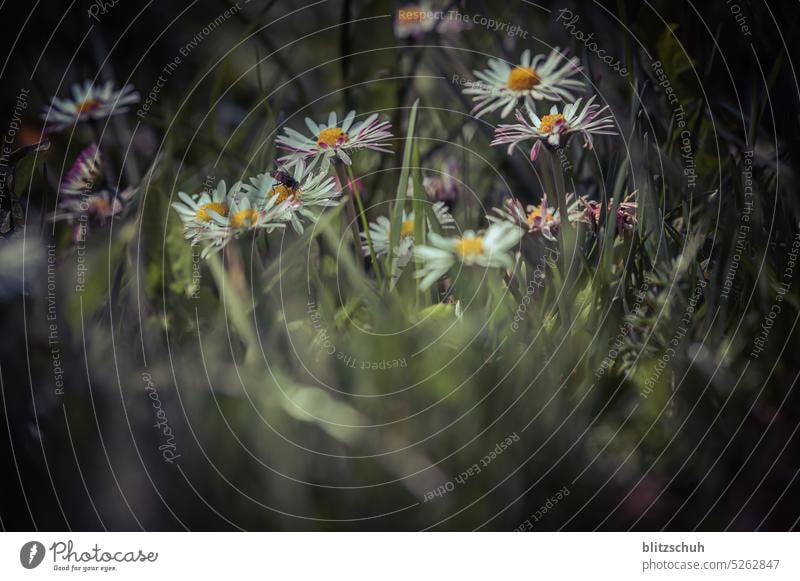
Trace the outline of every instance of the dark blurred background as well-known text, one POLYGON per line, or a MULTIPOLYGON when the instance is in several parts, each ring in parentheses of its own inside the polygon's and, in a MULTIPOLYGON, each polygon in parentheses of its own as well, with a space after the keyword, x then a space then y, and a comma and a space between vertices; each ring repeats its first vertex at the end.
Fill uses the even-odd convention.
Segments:
MULTIPOLYGON (((681 389, 649 401, 647 415, 629 414, 638 392, 616 389, 634 380, 606 377, 585 400, 579 386, 563 403, 545 407, 585 345, 559 351, 564 374, 530 393, 524 389, 544 359, 531 355, 501 392, 482 398, 507 370, 501 360, 486 366, 471 382, 451 409, 363 437, 301 419, 275 393, 276 377, 235 367, 214 289, 206 288, 208 322, 195 322, 196 303, 177 298, 191 255, 170 250, 167 195, 196 186, 212 169, 216 149, 253 108, 275 127, 299 110, 291 124, 298 129, 304 116, 322 118, 332 109, 384 110, 401 136, 409 105, 419 96, 426 107, 467 111, 471 105, 451 84, 421 78, 483 68, 487 54, 514 60, 527 44, 475 26, 452 37, 433 32, 421 39, 395 38, 392 16, 402 5, 386 1, 323 2, 261 29, 304 4, 252 0, 191 53, 169 78, 152 114, 140 124, 133 112, 107 137, 118 161, 126 145, 119 136, 134 134, 131 151, 140 178, 161 146, 163 187, 154 186, 127 225, 154 220, 140 248, 134 229, 121 226, 96 241, 91 295, 74 296, 74 269, 65 268, 48 278, 48 243, 67 253, 70 232, 44 224, 55 198, 54 177, 81 147, 58 135, 33 169, 21 165, 17 177, 34 178, 19 198, 28 258, 24 281, 9 275, 3 282, 0 340, 0 524, 6 530, 420 529, 517 529, 566 485, 570 493, 534 525, 537 530, 692 529, 785 530, 798 527, 800 398, 798 394, 797 284, 792 284, 785 308, 771 330, 769 348, 756 362, 744 360, 776 293, 770 284, 783 273, 800 214, 796 183, 799 121, 796 30, 800 17, 797 2, 740 2, 740 23, 727 2, 635 1, 537 3, 553 11, 568 8, 581 16, 579 26, 632 66, 627 80, 614 77, 550 15, 529 2, 453 2, 445 7, 513 22, 593 63, 588 71, 607 101, 633 132, 642 125, 646 110, 655 140, 671 140, 670 111, 658 91, 650 61, 663 61, 694 125, 700 184, 691 220, 681 233, 703 232, 700 257, 708 260, 714 306, 733 245, 740 199, 741 154, 754 137, 759 226, 749 240, 734 294, 721 311, 705 312, 671 371, 681 389), (487 478, 466 484, 429 506, 423 493, 471 466, 542 408, 545 416, 495 461, 487 478), (180 448, 181 465, 164 462, 143 375, 150 372, 180 448), (479 402, 481 418, 403 454, 380 455, 428 435, 479 402), (57 343, 49 342, 48 285, 57 279, 57 343), (52 371, 54 344, 64 368, 63 396, 52 371), (527 414, 504 414, 518 395, 527 414), (199 369, 199 348, 216 369, 199 369), (277 88, 267 107, 253 104, 277 88), (641 95, 641 112, 631 105, 633 93, 641 95), (253 429, 263 413, 270 428, 253 429), (270 54, 255 74, 248 67, 270 54), (408 480, 434 461, 435 469, 408 480), (298 431, 290 444, 281 435, 298 431), (210 105, 226 90, 221 106, 210 105), (355 24, 338 23, 375 16, 355 24)), ((120 0, 95 22, 87 15, 93 3, 48 1, 4 3, 0 9, 0 54, 4 54, 1 129, 5 133, 21 88, 31 90, 16 147, 37 143, 43 136, 39 111, 54 94, 66 95, 72 83, 97 77, 133 84, 145 98, 165 65, 201 30, 236 3, 210 0, 181 3, 120 0)), ((415 401, 343 412, 332 395, 318 405, 356 423, 388 423, 426 405, 415 401)), ((520 161, 490 150, 482 135, 491 163, 528 202, 536 198, 520 161)), ((462 164, 463 180, 493 205, 506 188, 475 161, 462 164)), ((223 153, 222 167, 235 177, 257 153, 265 137, 253 129, 237 151, 223 153)), ((423 128, 450 131, 439 138, 454 142, 466 120, 444 113, 441 125, 431 116, 423 128)), ((3 264, 9 273, 20 268, 22 242, 10 235, 3 243, 3 264)), ((423 165, 440 169, 450 150, 432 140, 422 146, 423 165)), ((366 177, 366 195, 381 196, 395 187, 366 177)), ((286 357, 285 340, 264 331, 275 358, 286 357)), ((688 202, 677 189, 664 200, 664 215, 688 202)), ((271 310, 264 329, 286 322, 271 310)))

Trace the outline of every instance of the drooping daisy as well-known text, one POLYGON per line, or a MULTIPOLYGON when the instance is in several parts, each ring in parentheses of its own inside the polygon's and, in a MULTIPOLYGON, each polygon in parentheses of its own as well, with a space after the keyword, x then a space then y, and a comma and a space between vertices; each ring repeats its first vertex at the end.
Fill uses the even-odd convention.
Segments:
POLYGON ((326 123, 317 124, 309 118, 304 119, 312 136, 307 136, 289 127, 285 128, 284 133, 276 139, 277 148, 290 152, 278 160, 289 168, 301 161, 306 161, 312 168, 319 164, 322 170, 327 172, 332 159, 337 159, 350 166, 352 152, 359 149, 369 149, 381 152, 392 153, 391 146, 386 140, 392 137, 389 121, 380 121, 376 112, 362 122, 354 125, 355 111, 350 111, 339 125, 336 113, 331 112, 326 123))
POLYGON ((515 198, 508 199, 502 208, 494 208, 495 215, 488 215, 487 219, 493 223, 510 223, 522 228, 533 234, 540 234, 548 240, 555 241, 560 225, 560 215, 558 209, 548 205, 546 195, 543 195, 539 205, 529 205, 525 207, 521 201, 515 198))
POLYGON ((408 3, 401 6, 397 11, 394 22, 394 29, 395 37, 399 39, 409 39, 413 41, 421 41, 426 34, 432 31, 441 36, 452 37, 471 27, 469 16, 461 14, 452 7, 452 3, 445 1, 432 2, 427 0, 423 0, 418 3, 408 3))
POLYGON ((426 289, 443 276, 458 262, 467 265, 475 265, 487 268, 494 267, 512 269, 514 264, 509 252, 519 242, 525 231, 515 225, 492 223, 481 235, 471 231, 465 231, 462 237, 447 238, 434 233, 429 234, 430 245, 421 245, 414 248, 414 259, 423 265, 417 272, 416 277, 421 278, 420 289, 426 289))
POLYGON ((577 56, 567 60, 557 47, 547 56, 540 54, 531 59, 531 52, 527 49, 522 53, 520 64, 513 67, 504 61, 497 59, 490 59, 488 63, 489 68, 482 71, 473 71, 478 80, 463 91, 467 95, 472 95, 475 105, 472 111, 476 118, 502 107, 501 117, 505 118, 522 100, 531 111, 535 111, 534 101, 540 100, 555 101, 574 101, 573 91, 582 90, 584 86, 581 81, 571 78, 581 71, 577 56))
MULTIPOLYGON (((595 232, 599 231, 602 206, 599 201, 589 200, 587 196, 582 196, 577 199, 578 205, 576 210, 570 212, 570 219, 574 221, 579 221, 589 224, 595 232)), ((615 226, 617 236, 623 236, 625 233, 633 230, 637 222, 636 214, 637 210, 637 202, 631 201, 635 196, 637 192, 632 192, 619 203, 617 208, 615 226)), ((613 208, 613 201, 609 201, 606 207, 606 212, 610 214, 613 208)))
MULTIPOLYGON (((403 210, 399 241, 393 256, 393 264, 397 271, 395 275, 399 276, 400 272, 408 263, 413 256, 415 221, 414 212, 407 213, 403 210)), ((369 231, 374 251, 377 257, 388 254, 391 244, 391 222, 387 217, 381 216, 369 225, 369 231)), ((454 229, 455 221, 443 202, 438 202, 432 205, 433 214, 440 227, 445 230, 454 229)), ((362 249, 365 255, 369 252, 369 244, 366 234, 362 232, 362 249)), ((428 219, 427 230, 431 229, 432 225, 428 219)))
POLYGON ((90 228, 98 227, 105 224, 123 211, 136 192, 136 188, 128 188, 115 194, 110 188, 103 188, 92 193, 86 190, 79 195, 67 194, 59 197, 58 205, 55 211, 48 216, 51 222, 66 221, 75 225, 73 239, 77 243, 84 239, 90 228))
POLYGON ((427 176, 423 178, 423 186, 428 196, 433 200, 443 202, 452 207, 460 193, 461 173, 459 162, 451 155, 443 164, 441 172, 432 176, 427 176))
POLYGON ((325 170, 315 172, 300 159, 289 171, 279 171, 260 174, 250 180, 250 185, 245 186, 251 200, 270 200, 283 205, 285 220, 291 223, 296 232, 303 234, 303 217, 316 223, 322 209, 336 205, 341 194, 332 176, 328 176, 325 170))
POLYGON ((96 144, 91 144, 80 153, 73 164, 71 168, 64 177, 59 188, 60 194, 71 195, 79 195, 86 192, 91 192, 99 186, 102 176, 102 164, 101 155, 96 144))
POLYGON ((600 115, 608 109, 607 105, 603 107, 593 103, 596 96, 592 96, 581 109, 581 99, 564 107, 563 112, 559 114, 557 106, 553 106, 549 114, 539 118, 532 109, 526 108, 529 118, 527 120, 522 111, 517 110, 516 117, 519 123, 510 125, 502 124, 495 129, 495 139, 491 142, 491 146, 508 145, 509 156, 517 144, 529 140, 535 140, 530 152, 530 159, 535 160, 541 148, 542 143, 553 149, 563 148, 573 134, 581 134, 584 138, 584 147, 592 148, 592 135, 617 135, 613 115, 600 115))
POLYGON ((80 122, 100 119, 127 112, 130 105, 139 102, 140 97, 132 85, 128 85, 118 90, 114 88, 113 82, 109 81, 102 85, 97 85, 87 79, 83 84, 73 84, 72 89, 72 98, 62 99, 54 96, 50 106, 43 107, 42 118, 47 124, 47 132, 59 131, 80 122))
POLYGON ((103 175, 101 154, 96 145, 92 144, 83 150, 78 156, 70 169, 65 175, 59 187, 59 193, 56 210, 48 217, 52 221, 80 221, 83 227, 102 225, 121 212, 136 192, 136 188, 128 188, 120 192, 108 184, 103 175))

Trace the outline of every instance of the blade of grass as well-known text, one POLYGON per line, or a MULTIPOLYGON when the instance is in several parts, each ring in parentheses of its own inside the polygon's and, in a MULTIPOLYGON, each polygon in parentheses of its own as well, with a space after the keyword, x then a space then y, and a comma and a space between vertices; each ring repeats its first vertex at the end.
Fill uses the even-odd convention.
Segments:
POLYGON ((385 273, 386 271, 387 288, 390 288, 393 271, 393 262, 394 254, 393 249, 399 245, 402 216, 407 193, 409 172, 413 147, 414 135, 419 99, 414 102, 410 113, 405 144, 400 177, 396 194, 395 203, 392 211, 392 215, 390 227, 390 242, 389 251, 387 254, 385 273))
MULTIPOLYGON (((420 160, 420 156, 418 144, 414 143, 412 154, 412 161, 413 165, 412 174, 413 194, 412 205, 414 220, 414 245, 418 244, 422 245, 426 244, 426 226, 429 218, 425 210, 424 196, 421 175, 420 160)), ((415 293, 417 306, 421 306, 421 298, 419 284, 419 279, 415 276, 415 293)))

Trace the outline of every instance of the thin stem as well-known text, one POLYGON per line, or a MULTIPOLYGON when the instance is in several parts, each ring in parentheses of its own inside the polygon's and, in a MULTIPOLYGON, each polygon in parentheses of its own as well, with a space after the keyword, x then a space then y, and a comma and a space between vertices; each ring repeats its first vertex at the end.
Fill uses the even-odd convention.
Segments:
MULTIPOLYGON (((346 203, 346 210, 347 214, 346 219, 348 220, 353 237, 355 247, 354 252, 359 259, 363 258, 363 253, 361 249, 361 244, 354 201, 353 200, 354 196, 351 191, 346 203)), ((341 186, 343 190, 349 181, 343 163, 337 160, 334 164, 335 170, 341 186)))
POLYGON ((549 157, 554 183, 555 193, 561 221, 561 228, 567 228, 572 229, 572 225, 568 218, 568 208, 566 198, 564 175, 557 157, 557 150, 548 150, 549 157))
POLYGON ((364 207, 352 168, 352 166, 347 166, 347 172, 353 193, 353 197, 357 205, 362 229, 366 237, 371 260, 379 281, 379 283, 382 279, 382 274, 378 260, 374 248, 364 207))
POLYGON ((570 319, 570 310, 568 301, 565 293, 572 288, 572 274, 573 261, 567 259, 573 255, 575 235, 569 219, 563 173, 557 159, 555 150, 546 147, 546 158, 550 166, 560 218, 558 239, 559 251, 559 267, 562 277, 562 282, 559 294, 559 306, 565 327, 570 319))
POLYGON ((252 363, 258 360, 257 339, 246 308, 247 302, 242 294, 237 292, 236 286, 232 281, 221 261, 218 253, 209 256, 206 261, 212 274, 225 307, 226 314, 230 314, 230 319, 244 343, 246 348, 245 357, 245 364, 252 363))
POLYGON ((105 175, 105 181, 111 188, 113 197, 117 196, 117 188, 118 184, 116 179, 116 175, 108 157, 108 156, 102 153, 101 144, 101 134, 96 120, 90 119, 87 124, 92 134, 94 142, 97 146, 105 175))
MULTIPOLYGON (((122 165, 122 170, 126 177, 129 186, 137 185, 140 183, 141 175, 135 153, 129 152, 124 157, 122 165)), ((127 122, 122 114, 113 118, 113 122, 117 131, 116 136, 120 150, 124 152, 129 145, 132 139, 132 134, 127 122)))
POLYGON ((565 239, 571 227, 568 216, 563 176, 557 163, 556 162, 555 151, 548 147, 544 149, 542 157, 548 167, 543 172, 550 177, 549 184, 553 189, 552 193, 555 195, 560 218, 558 242, 559 246, 559 264, 562 272, 566 272, 564 268, 566 263, 566 256, 565 252, 566 248, 565 239))
MULTIPOLYGON (((108 50, 102 34, 94 34, 91 39, 91 44, 104 81, 113 81, 115 77, 112 66, 108 58, 108 50)), ((132 135, 124 115, 117 115, 106 121, 106 127, 112 123, 116 131, 116 142, 122 152, 131 144, 132 135)), ((124 155, 120 171, 126 175, 129 187, 138 183, 141 175, 134 155, 124 155)), ((97 134, 96 120, 92 120, 93 131, 97 134)), ((109 175, 109 182, 115 183, 113 176, 109 175)), ((112 193, 116 195, 116 187, 112 193)), ((99 148, 100 143, 98 138, 97 143, 99 148)))

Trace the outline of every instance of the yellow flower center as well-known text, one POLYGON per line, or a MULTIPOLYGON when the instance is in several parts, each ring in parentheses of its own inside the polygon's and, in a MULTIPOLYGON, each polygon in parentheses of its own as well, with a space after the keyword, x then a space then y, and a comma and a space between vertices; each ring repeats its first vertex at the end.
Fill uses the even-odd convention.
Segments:
POLYGON ((483 238, 481 237, 474 238, 459 239, 455 244, 455 251, 463 258, 470 256, 483 254, 484 249, 483 238))
POLYGON ((561 123, 566 123, 565 117, 561 114, 549 114, 541 117, 541 122, 538 129, 540 133, 550 133, 553 129, 556 124, 561 123))
POLYGON ((207 210, 211 210, 222 216, 226 217, 228 213, 228 208, 226 203, 207 203, 200 206, 196 212, 196 219, 204 222, 208 222, 212 220, 212 218, 207 210))
POLYGON ((534 69, 527 67, 516 67, 510 71, 507 82, 508 88, 515 91, 523 91, 531 89, 540 83, 540 78, 534 69))
POLYGON ((349 138, 339 127, 332 127, 331 128, 327 128, 321 131, 317 139, 318 146, 323 147, 331 147, 342 144, 347 142, 349 138))
POLYGON ((93 202, 93 211, 100 213, 107 213, 111 207, 109 203, 106 199, 98 197, 93 202))
POLYGON ((281 203, 291 197, 300 197, 300 190, 295 190, 283 184, 278 184, 267 193, 270 198, 278 196, 277 203, 281 203))
POLYGON ((257 220, 259 214, 257 210, 253 209, 243 209, 231 215, 229 219, 230 225, 235 228, 242 228, 251 224, 257 220))
POLYGON ((77 107, 77 113, 81 114, 93 111, 100 107, 100 103, 95 99, 89 99, 83 100, 77 107))
MULTIPOLYGON (((542 216, 541 209, 540 207, 536 207, 527 217, 527 222, 529 226, 532 226, 534 221, 542 216)), ((554 219, 554 213, 548 210, 544 219, 546 223, 552 222, 554 219)))
POLYGON ((414 219, 408 219, 403 221, 401 225, 401 237, 405 237, 413 235, 414 231, 414 219))
POLYGON ((532 226, 535 219, 541 217, 541 210, 538 206, 528 215, 527 220, 528 226, 532 226))

